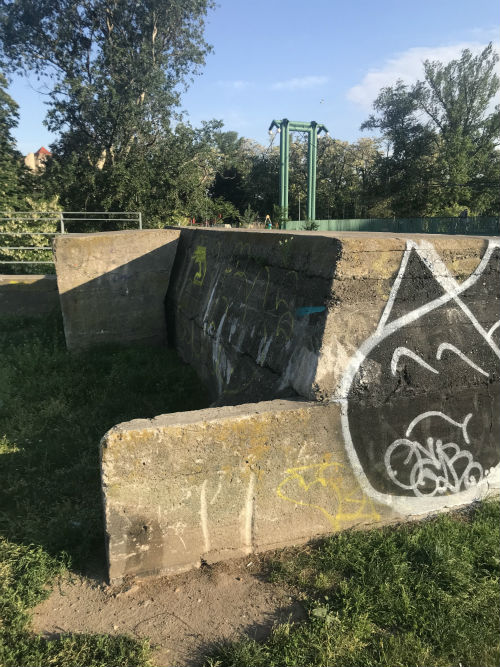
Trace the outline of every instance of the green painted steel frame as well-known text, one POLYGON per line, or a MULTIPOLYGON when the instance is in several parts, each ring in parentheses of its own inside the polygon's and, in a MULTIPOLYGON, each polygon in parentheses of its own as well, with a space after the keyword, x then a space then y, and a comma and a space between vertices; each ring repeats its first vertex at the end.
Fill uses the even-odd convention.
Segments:
POLYGON ((319 124, 315 121, 308 122, 300 121, 290 121, 287 119, 273 120, 269 128, 270 133, 275 126, 280 134, 280 205, 284 219, 288 218, 288 195, 289 173, 289 147, 290 141, 289 134, 293 131, 306 132, 308 135, 308 167, 307 218, 311 221, 315 220, 316 186, 317 140, 319 133, 323 131, 329 133, 325 125, 319 124))

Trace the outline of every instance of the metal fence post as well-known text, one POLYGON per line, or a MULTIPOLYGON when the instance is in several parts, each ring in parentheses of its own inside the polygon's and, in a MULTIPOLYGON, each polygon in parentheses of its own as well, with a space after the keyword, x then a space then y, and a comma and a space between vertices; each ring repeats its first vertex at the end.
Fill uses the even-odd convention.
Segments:
POLYGON ((139 225, 139 229, 142 230, 142 212, 139 212, 138 214, 139 218, 138 216, 139 225))
POLYGON ((64 220, 64 212, 60 212, 60 233, 63 234, 65 233, 64 220))

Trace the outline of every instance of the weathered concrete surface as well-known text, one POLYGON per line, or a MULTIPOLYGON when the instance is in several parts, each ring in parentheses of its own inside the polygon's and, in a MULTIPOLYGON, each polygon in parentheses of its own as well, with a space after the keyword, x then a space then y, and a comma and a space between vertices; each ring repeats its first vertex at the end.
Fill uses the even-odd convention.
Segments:
POLYGON ((202 561, 212 562, 253 552, 303 542, 315 536, 350 526, 387 520, 393 517, 393 511, 366 498, 351 471, 342 442, 339 406, 279 400, 271 402, 164 415, 151 420, 137 420, 114 427, 102 440, 102 471, 110 580, 118 580, 127 575, 170 573, 199 566, 202 561))
POLYGON ((471 501, 500 489, 500 293, 500 240, 468 237, 399 237, 346 234, 308 235, 185 231, 182 235, 167 302, 178 349, 204 376, 221 402, 296 392, 317 402, 279 401, 168 416, 116 426, 103 438, 102 467, 111 580, 134 574, 178 571, 206 561, 297 542, 356 524, 368 524, 419 515, 471 501))
MULTIPOLYGON (((196 368, 220 405, 298 395, 314 400, 328 400, 338 389, 348 362, 363 341, 369 338, 378 325, 400 267, 409 240, 409 236, 343 233, 291 233, 183 230, 167 301, 169 333, 182 357, 196 368)), ((481 237, 415 237, 416 244, 432 241, 435 255, 442 258, 442 264, 450 279, 468 276, 478 264, 488 242, 481 237)), ((432 273, 424 269, 411 282, 411 289, 399 295, 399 301, 406 301, 409 309, 414 301, 422 300, 435 289, 432 273)))
POLYGON ((299 241, 295 235, 252 232, 190 230, 182 230, 173 277, 167 297, 167 310, 169 333, 182 357, 194 366, 221 404, 234 404, 300 394, 312 399, 318 348, 321 344, 327 308, 331 308, 331 284, 341 247, 338 239, 303 235, 299 241))
MULTIPOLYGON (((346 454, 343 438, 341 405, 289 400, 276 401, 166 415, 150 420, 137 420, 114 427, 102 440, 102 473, 110 582, 117 582, 127 575, 143 576, 179 572, 199 565, 251 553, 304 542, 314 537, 355 526, 377 525, 429 512, 433 508, 421 505, 416 497, 404 513, 395 511, 391 503, 379 502, 366 493, 346 454)), ((470 501, 492 492, 492 485, 482 484, 470 489, 466 500, 470 501)), ((458 496, 448 496, 441 507, 449 507, 466 501, 458 496)))
POLYGON ((332 397, 342 404, 342 423, 345 446, 352 465, 364 489, 373 499, 387 503, 403 514, 417 508, 440 509, 452 499, 466 501, 478 486, 489 487, 498 485, 500 454, 500 385, 499 370, 500 348, 500 240, 492 240, 482 243, 477 252, 462 238, 439 247, 437 240, 408 241, 377 327, 359 346, 351 358, 332 397))
POLYGON ((29 317, 46 315, 60 308, 56 279, 56 275, 1 275, 0 280, 0 316, 8 316, 29 317))
POLYGON ((164 300, 175 255, 179 230, 137 230, 91 234, 70 234, 57 236, 54 243, 55 262, 67 347, 73 349, 108 342, 161 344, 166 342, 166 328, 164 310, 164 300))

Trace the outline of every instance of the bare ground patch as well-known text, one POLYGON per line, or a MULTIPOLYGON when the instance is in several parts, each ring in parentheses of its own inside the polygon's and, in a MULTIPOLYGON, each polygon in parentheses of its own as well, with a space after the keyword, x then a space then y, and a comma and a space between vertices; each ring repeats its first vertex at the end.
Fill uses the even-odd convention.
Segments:
POLYGON ((205 651, 215 642, 238 638, 243 634, 256 639, 266 638, 275 623, 304 618, 304 611, 292 592, 279 585, 268 582, 262 572, 261 562, 258 556, 249 556, 239 560, 208 566, 176 576, 130 582, 117 587, 106 586, 101 579, 73 575, 59 582, 51 596, 34 610, 33 630, 47 637, 53 637, 65 633, 95 633, 126 634, 139 638, 149 638, 154 649, 154 660, 158 667, 194 667, 202 663, 205 651))

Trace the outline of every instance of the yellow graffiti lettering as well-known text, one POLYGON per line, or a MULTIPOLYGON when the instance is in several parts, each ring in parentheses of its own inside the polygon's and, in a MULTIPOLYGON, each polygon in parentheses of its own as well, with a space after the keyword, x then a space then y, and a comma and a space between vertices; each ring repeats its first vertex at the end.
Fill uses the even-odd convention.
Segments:
POLYGON ((353 487, 351 472, 347 467, 339 463, 322 462, 323 463, 286 469, 287 477, 277 486, 276 493, 280 498, 298 505, 312 508, 320 511, 330 522, 334 530, 340 530, 345 523, 351 523, 368 520, 377 521, 380 517, 372 502, 357 485, 353 487))
MULTIPOLYGON (((275 333, 276 337, 282 336, 286 341, 290 340, 293 334, 294 324, 294 319, 289 309, 279 317, 275 333)), ((288 309, 288 304, 282 298, 279 302, 284 304, 288 309)), ((279 304, 275 307, 278 308, 279 304)))
POLYGON ((193 279, 193 284, 200 286, 202 286, 204 281, 207 269, 206 252, 206 246, 197 246, 193 254, 192 259, 197 266, 198 267, 193 279))

